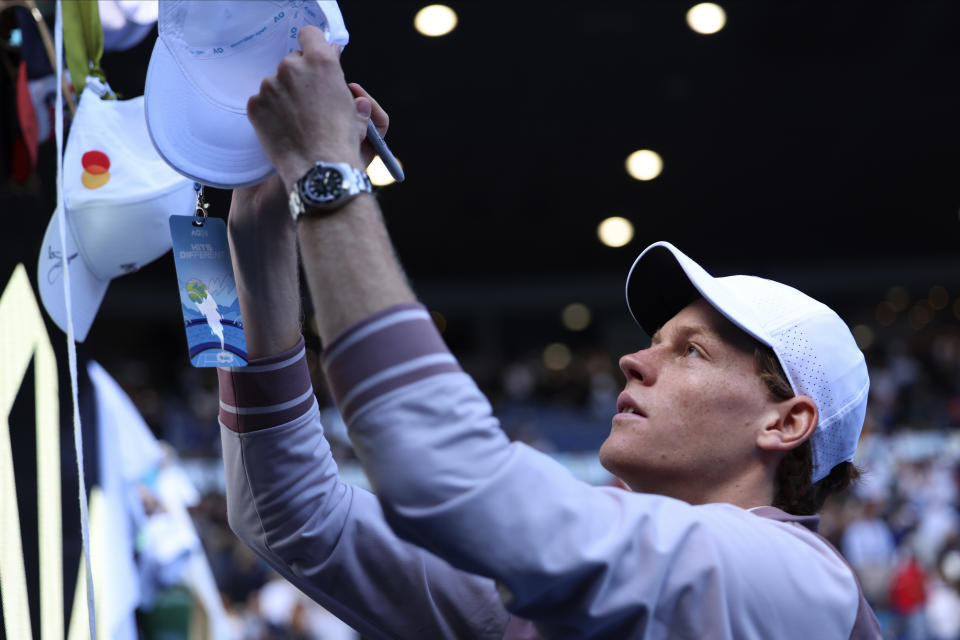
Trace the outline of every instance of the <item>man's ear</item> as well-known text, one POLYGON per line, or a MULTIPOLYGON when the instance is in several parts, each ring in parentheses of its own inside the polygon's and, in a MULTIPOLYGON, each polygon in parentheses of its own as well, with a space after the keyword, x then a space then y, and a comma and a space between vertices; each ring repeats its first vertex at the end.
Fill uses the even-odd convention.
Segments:
POLYGON ((774 451, 789 451, 799 446, 811 437, 818 423, 819 413, 816 404, 809 396, 799 395, 777 404, 776 418, 768 423, 759 434, 757 440, 757 446, 763 450, 774 451))

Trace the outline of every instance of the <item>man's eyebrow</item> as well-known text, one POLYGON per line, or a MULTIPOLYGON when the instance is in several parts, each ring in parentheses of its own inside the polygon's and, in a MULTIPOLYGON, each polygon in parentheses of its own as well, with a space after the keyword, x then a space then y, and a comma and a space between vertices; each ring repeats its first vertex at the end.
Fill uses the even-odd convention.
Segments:
MULTIPOLYGON (((713 329, 707 326, 698 324, 692 324, 688 325, 681 325, 673 330, 672 333, 683 338, 688 338, 697 335, 701 335, 715 339, 722 340, 722 337, 713 329)), ((657 330, 651 338, 651 344, 656 344, 663 340, 661 330, 657 330)))

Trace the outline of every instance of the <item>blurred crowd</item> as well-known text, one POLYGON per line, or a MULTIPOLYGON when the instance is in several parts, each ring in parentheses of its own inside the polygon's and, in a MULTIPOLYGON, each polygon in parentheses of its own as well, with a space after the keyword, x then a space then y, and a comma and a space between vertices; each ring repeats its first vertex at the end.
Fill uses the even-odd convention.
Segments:
POLYGON ((960 512, 957 507, 960 478, 960 336, 953 327, 932 332, 911 343, 898 339, 876 345, 867 352, 871 375, 871 395, 867 421, 855 461, 864 472, 861 481, 841 499, 831 501, 823 513, 822 533, 834 542, 857 572, 866 595, 890 637, 943 640, 960 638, 960 512))
MULTIPOLYGON (((821 532, 841 551, 855 570, 888 638, 960 640, 960 374, 960 330, 951 325, 933 327, 909 340, 879 336, 866 351, 872 384, 868 417, 856 461, 863 474, 856 488, 828 502, 822 514, 821 532)), ((198 468, 215 468, 220 455, 216 377, 212 371, 186 367, 165 386, 152 378, 148 366, 132 360, 116 362, 115 373, 155 433, 175 450, 200 491, 190 511, 226 612, 230 637, 254 640, 273 638, 334 639, 360 637, 263 565, 228 529, 222 483, 216 472, 197 473, 198 468)), ((578 451, 589 460, 606 435, 622 380, 615 355, 594 346, 572 350, 560 364, 543 360, 539 351, 521 355, 505 363, 493 363, 482 354, 458 354, 489 396, 508 435, 559 457, 578 451)), ((315 384, 324 414, 324 424, 342 469, 363 485, 342 421, 332 407, 314 357, 315 384)), ((592 482, 616 482, 600 469, 586 472, 581 468, 573 471, 592 482)), ((179 585, 173 580, 165 586, 157 602, 166 597, 176 606, 179 585)))

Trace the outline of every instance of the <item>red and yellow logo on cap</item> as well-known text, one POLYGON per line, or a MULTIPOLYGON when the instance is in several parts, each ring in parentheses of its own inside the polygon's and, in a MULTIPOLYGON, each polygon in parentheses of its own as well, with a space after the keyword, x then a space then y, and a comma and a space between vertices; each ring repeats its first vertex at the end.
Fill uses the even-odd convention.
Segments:
POLYGON ((89 189, 96 189, 106 185, 110 178, 109 170, 110 166, 110 160, 106 153, 96 150, 85 152, 81 159, 81 163, 84 170, 81 176, 82 184, 89 189))

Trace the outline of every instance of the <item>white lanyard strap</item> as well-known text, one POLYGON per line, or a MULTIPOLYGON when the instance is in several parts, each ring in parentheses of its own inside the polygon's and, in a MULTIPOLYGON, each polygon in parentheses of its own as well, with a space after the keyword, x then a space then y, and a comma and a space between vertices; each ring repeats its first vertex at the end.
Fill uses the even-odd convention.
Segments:
MULTIPOLYGON (((62 171, 64 138, 63 123, 63 84, 61 80, 57 85, 57 95, 55 109, 55 129, 57 153, 56 191, 61 247, 61 258, 63 266, 63 285, 66 314, 68 359, 72 396, 74 441, 78 473, 79 495, 79 502, 81 517, 81 532, 86 574, 86 590, 90 637, 93 640, 97 638, 95 625, 94 594, 89 542, 89 520, 84 471, 83 446, 78 397, 77 360, 72 319, 69 263, 67 259, 66 238, 68 231, 65 220, 64 196, 63 192, 62 171)), ((57 0, 55 20, 56 62, 57 79, 63 79, 63 24, 61 0, 57 0)))

